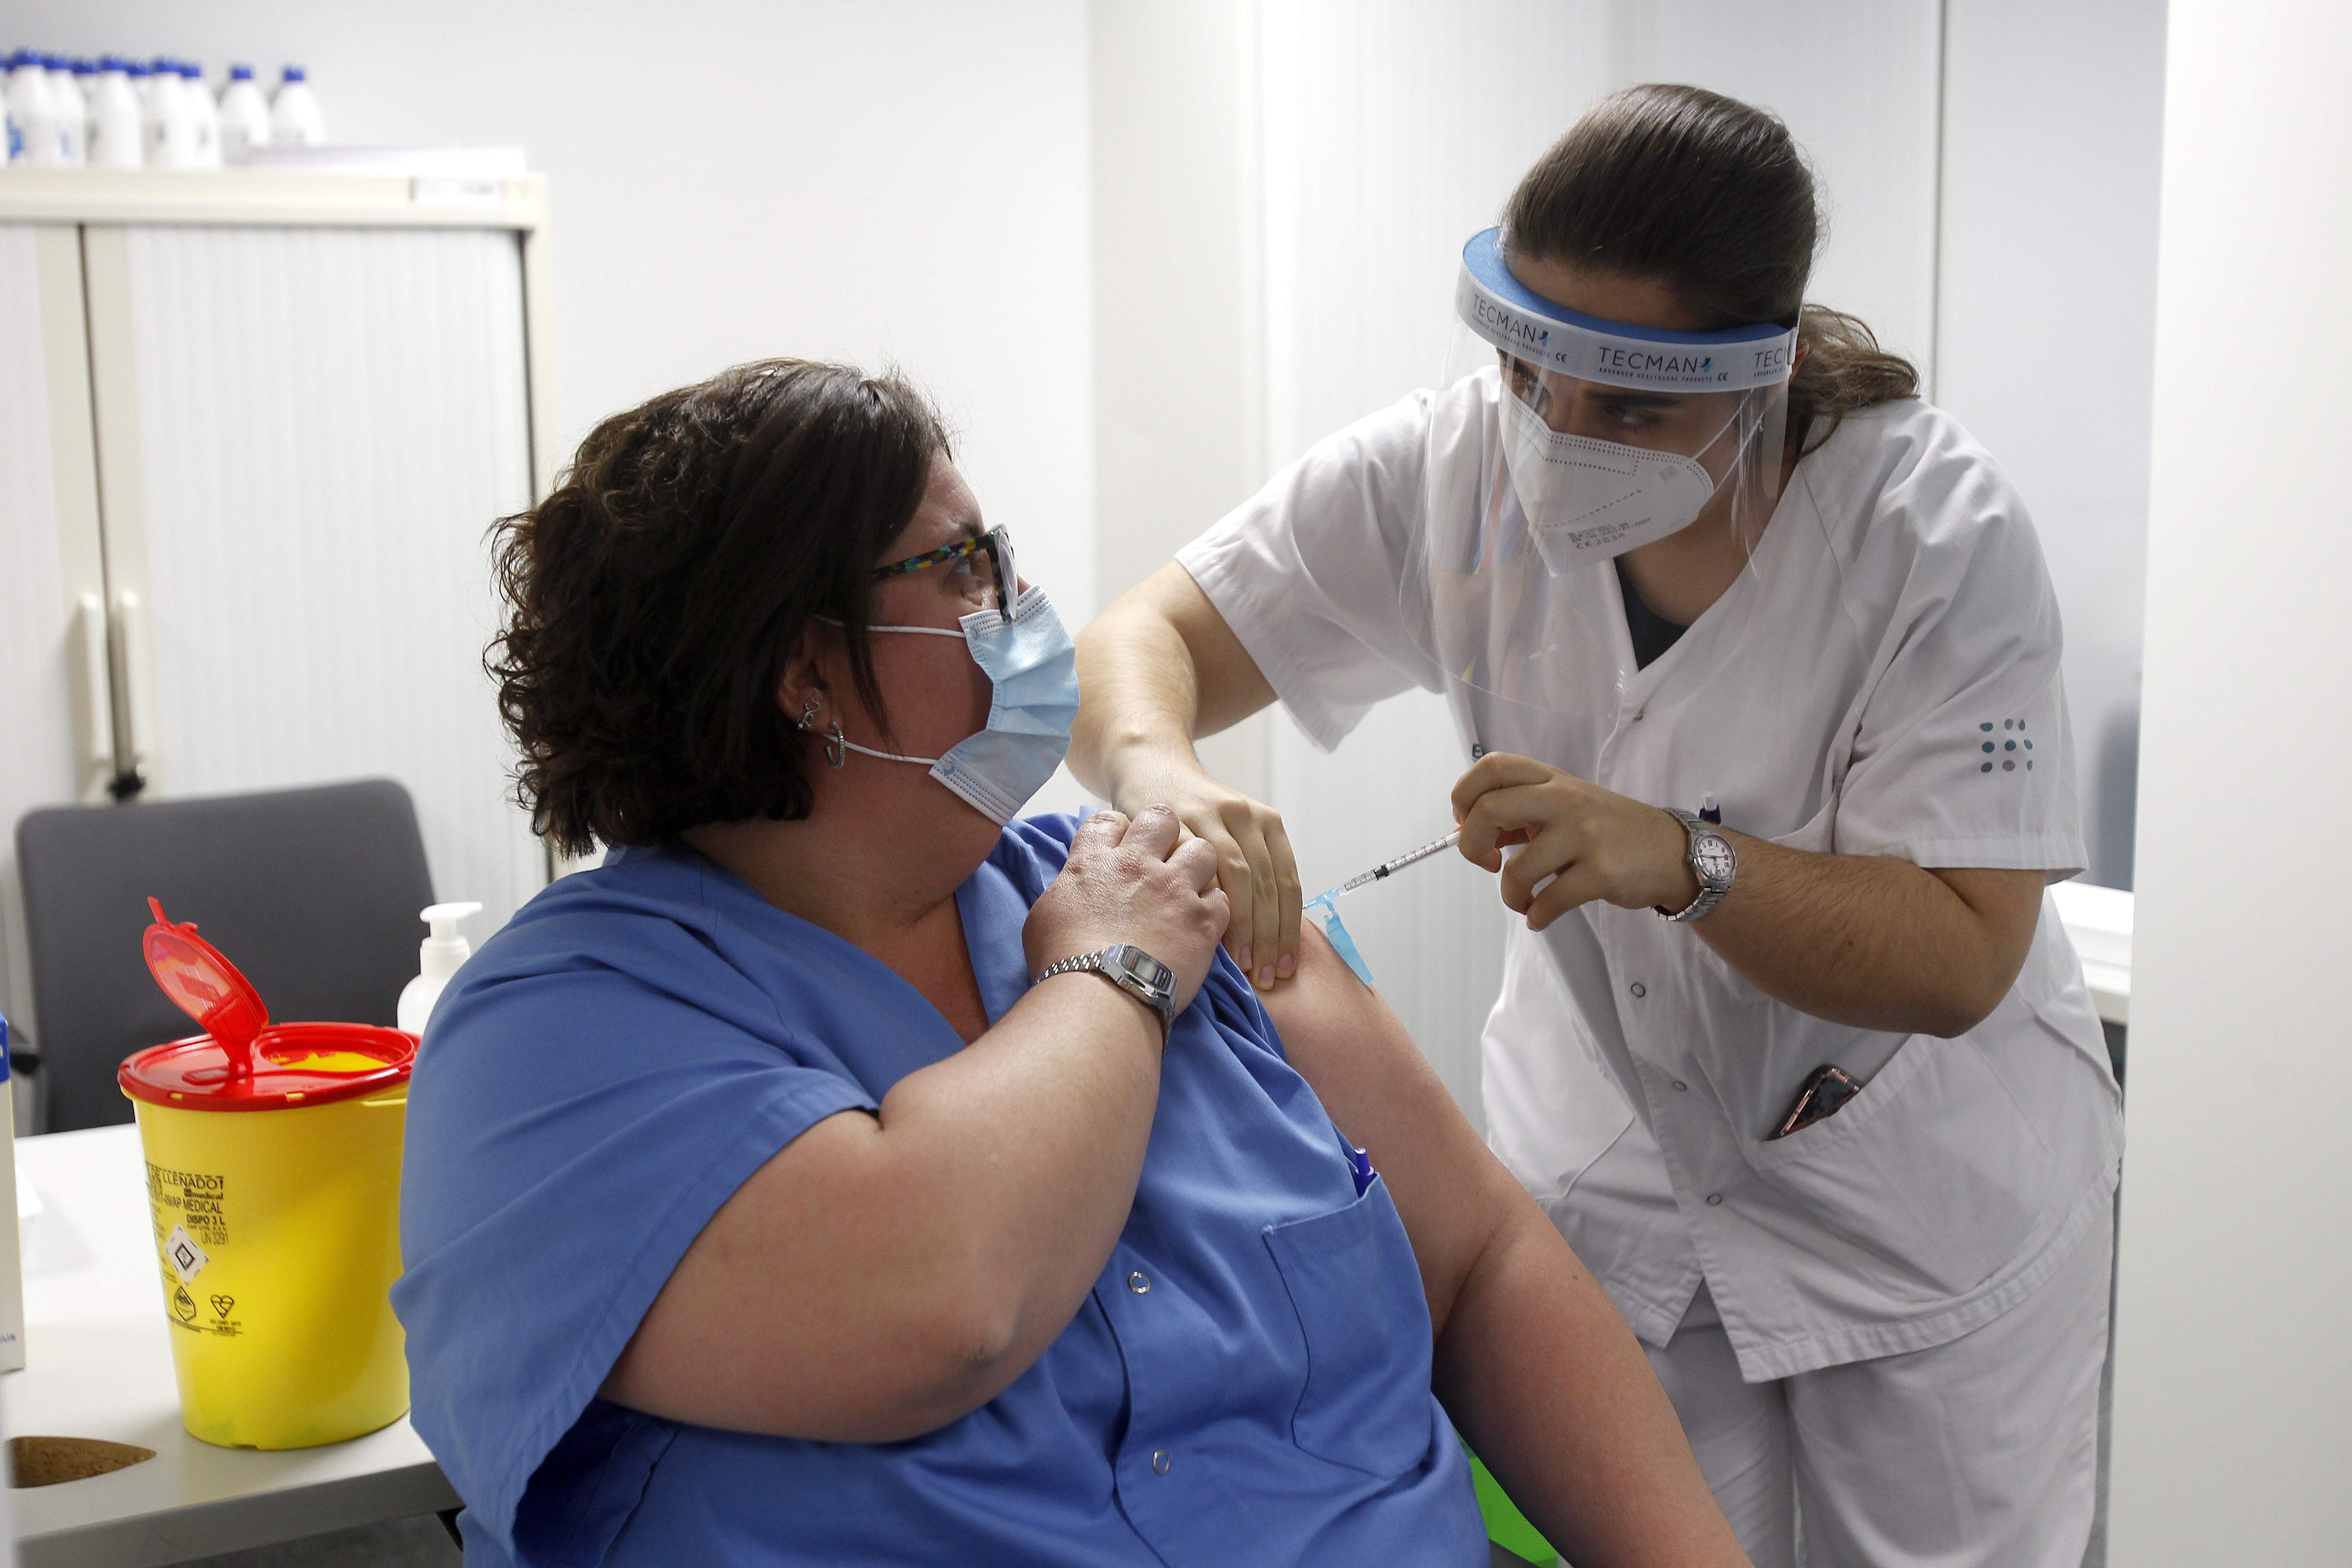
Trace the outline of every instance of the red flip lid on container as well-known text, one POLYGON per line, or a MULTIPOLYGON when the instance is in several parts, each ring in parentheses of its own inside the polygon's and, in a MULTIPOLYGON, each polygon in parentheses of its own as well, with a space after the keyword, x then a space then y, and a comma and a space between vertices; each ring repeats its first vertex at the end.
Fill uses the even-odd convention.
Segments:
POLYGON ((269 1026, 267 1010, 252 984, 190 923, 172 925, 156 900, 148 900, 155 921, 144 933, 142 951, 165 994, 205 1028, 206 1034, 151 1047, 126 1059, 118 1072, 118 1086, 131 1098, 160 1105, 194 1110, 234 1110, 284 1109, 359 1097, 399 1085, 409 1077, 417 1042, 399 1030, 352 1024, 306 1023, 269 1026))

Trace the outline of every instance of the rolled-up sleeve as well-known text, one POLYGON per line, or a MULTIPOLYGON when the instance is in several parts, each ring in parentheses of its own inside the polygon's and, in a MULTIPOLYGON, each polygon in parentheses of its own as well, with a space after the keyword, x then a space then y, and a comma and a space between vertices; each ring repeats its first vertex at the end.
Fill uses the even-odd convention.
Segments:
POLYGON ((1431 394, 1418 393, 1323 440, 1177 555, 1177 559, 1216 608, 1306 735, 1325 751, 1337 746, 1373 705, 1414 686, 1437 690, 1441 675, 1400 611, 1399 589, 1423 498, 1422 484, 1431 394))

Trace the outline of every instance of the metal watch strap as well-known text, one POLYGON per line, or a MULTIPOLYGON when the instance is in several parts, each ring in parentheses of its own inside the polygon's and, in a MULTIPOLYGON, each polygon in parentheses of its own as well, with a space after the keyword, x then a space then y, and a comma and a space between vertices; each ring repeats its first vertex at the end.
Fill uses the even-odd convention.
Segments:
POLYGON ((1062 973, 1087 973, 1097 975, 1129 998, 1145 1006, 1160 1023, 1163 1052, 1172 1027, 1172 1011, 1165 1003, 1131 985, 1110 968, 1107 960, 1121 948, 1116 947, 1065 957, 1048 964, 1033 977, 1033 985, 1062 973))
POLYGON ((1728 892, 1737 869, 1737 858, 1726 837, 1710 823, 1695 814, 1674 806, 1664 808, 1685 827, 1689 846, 1685 864, 1690 866, 1700 883, 1700 892, 1689 905, 1677 912, 1657 905, 1654 911, 1669 923, 1689 923, 1704 918, 1715 909, 1728 892), (1712 880, 1698 866, 1698 847, 1702 837, 1714 838, 1724 846, 1726 853, 1731 857, 1732 871, 1718 881, 1712 880))

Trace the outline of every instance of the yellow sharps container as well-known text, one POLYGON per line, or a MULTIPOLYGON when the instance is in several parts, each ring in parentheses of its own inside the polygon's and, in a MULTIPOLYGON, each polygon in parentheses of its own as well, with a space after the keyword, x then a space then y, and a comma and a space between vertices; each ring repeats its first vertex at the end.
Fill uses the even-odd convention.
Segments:
POLYGON ((394 1029, 326 1022, 270 1025, 260 997, 245 977, 189 924, 171 925, 153 900, 142 951, 160 985, 206 1033, 140 1051, 120 1068, 118 1084, 134 1104, 142 1143, 159 1268, 186 1431, 214 1445, 274 1449, 330 1444, 378 1429, 401 1416, 410 1405, 403 1336, 387 1295, 400 1270, 397 1217, 404 1105, 416 1040, 394 1029))

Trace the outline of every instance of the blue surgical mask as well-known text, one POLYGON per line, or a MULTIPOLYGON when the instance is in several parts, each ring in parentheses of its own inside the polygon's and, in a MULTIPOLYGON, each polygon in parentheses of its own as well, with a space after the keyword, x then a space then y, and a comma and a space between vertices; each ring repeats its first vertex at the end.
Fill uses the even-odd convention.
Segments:
POLYGON ((991 678, 994 693, 987 725, 937 759, 887 752, 842 740, 841 745, 867 756, 930 766, 931 776, 991 819, 1004 825, 1049 780, 1066 753, 1079 701, 1074 642, 1042 589, 1032 585, 1015 600, 1009 619, 992 609, 961 616, 959 631, 916 626, 874 625, 868 631, 963 637, 976 664, 991 678))

